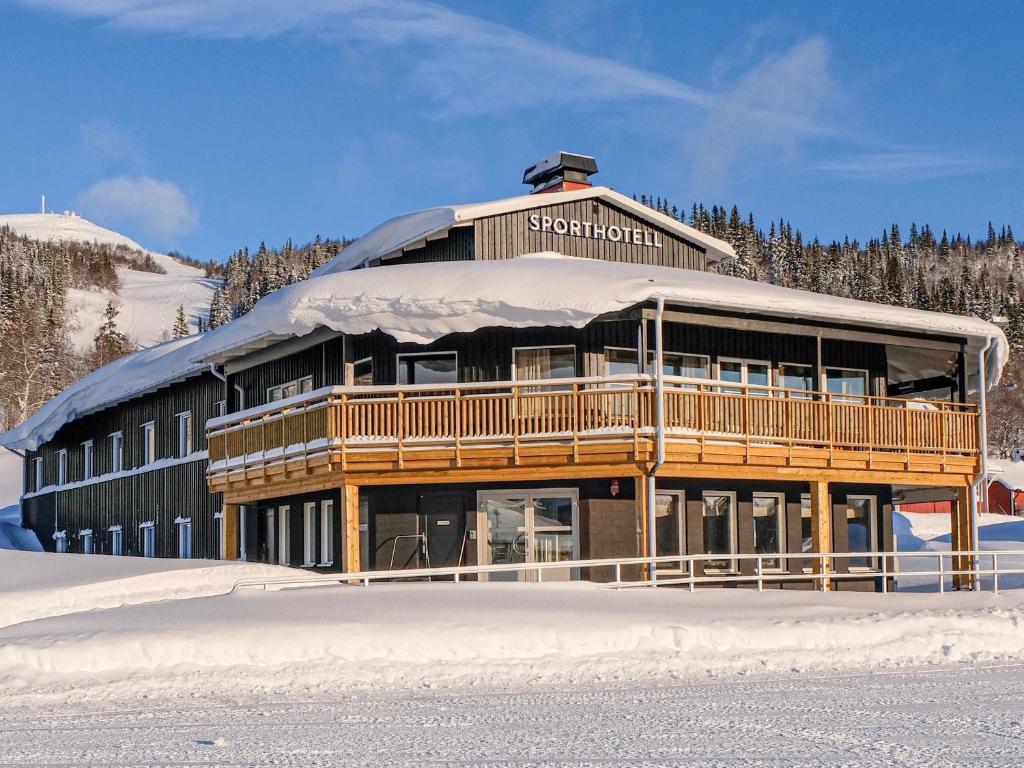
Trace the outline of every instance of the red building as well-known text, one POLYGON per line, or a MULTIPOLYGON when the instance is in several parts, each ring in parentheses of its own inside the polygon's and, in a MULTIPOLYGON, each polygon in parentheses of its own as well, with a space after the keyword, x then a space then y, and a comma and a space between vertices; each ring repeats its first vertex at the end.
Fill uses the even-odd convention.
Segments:
MULTIPOLYGON (((1010 515, 1024 515, 1024 490, 1016 488, 1010 482, 997 478, 992 481, 989 487, 988 506, 988 511, 992 513, 1010 515)), ((918 502, 899 504, 899 511, 903 512, 924 513, 939 513, 950 514, 953 501, 940 501, 918 502)))

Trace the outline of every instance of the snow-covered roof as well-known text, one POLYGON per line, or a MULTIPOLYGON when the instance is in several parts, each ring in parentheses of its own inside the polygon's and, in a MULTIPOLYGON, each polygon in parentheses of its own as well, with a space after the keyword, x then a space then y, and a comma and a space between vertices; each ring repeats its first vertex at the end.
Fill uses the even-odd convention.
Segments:
POLYGON ((62 425, 79 416, 201 370, 210 362, 228 360, 286 337, 303 336, 321 327, 355 335, 379 329, 401 342, 427 344, 453 332, 469 332, 486 327, 584 326, 597 317, 663 297, 669 306, 719 309, 742 313, 838 323, 869 331, 897 331, 962 338, 967 342, 969 375, 976 375, 977 352, 990 343, 988 382, 995 385, 1008 356, 1007 340, 999 328, 979 319, 876 304, 791 289, 712 273, 569 257, 558 254, 536 254, 508 260, 423 263, 326 274, 286 287, 262 299, 250 313, 204 335, 171 342, 133 354, 85 377, 0 439, 9 448, 33 448, 50 439, 62 425))
POLYGON ((601 199, 695 244, 706 250, 707 263, 712 264, 735 257, 735 252, 728 243, 705 234, 607 187, 597 186, 573 191, 523 195, 494 201, 437 207, 407 214, 390 219, 364 235, 343 250, 333 259, 314 271, 313 275, 324 275, 357 268, 373 260, 399 254, 404 248, 419 247, 420 242, 444 232, 453 227, 467 224, 477 219, 580 200, 601 199))

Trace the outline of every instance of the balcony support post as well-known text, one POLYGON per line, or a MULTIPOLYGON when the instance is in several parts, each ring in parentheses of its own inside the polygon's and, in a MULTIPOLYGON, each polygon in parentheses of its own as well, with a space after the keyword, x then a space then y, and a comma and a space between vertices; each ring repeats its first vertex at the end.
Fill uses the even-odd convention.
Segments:
MULTIPOLYGON (((965 551, 974 549, 971 497, 974 491, 973 487, 957 487, 955 491, 955 499, 951 507, 951 539, 950 548, 954 551, 965 551)), ((955 573, 953 577, 953 588, 957 590, 968 590, 974 588, 974 573, 955 573)), ((952 559, 953 572, 973 571, 973 557, 954 555, 952 559)))
POLYGON ((345 484, 342 488, 341 523, 339 527, 341 534, 341 544, 342 572, 353 573, 361 571, 360 554, 360 496, 359 485, 345 484))
POLYGON ((222 510, 223 539, 222 540, 223 550, 220 554, 221 559, 228 560, 237 560, 239 556, 239 526, 240 506, 236 504, 224 504, 222 510))
MULTIPOLYGON (((832 514, 828 483, 820 481, 811 481, 810 486, 810 498, 812 525, 812 551, 818 553, 826 553, 832 550, 831 519, 832 514)), ((820 583, 822 591, 831 591, 831 585, 829 575, 832 565, 828 558, 814 558, 815 572, 823 574, 820 583)))

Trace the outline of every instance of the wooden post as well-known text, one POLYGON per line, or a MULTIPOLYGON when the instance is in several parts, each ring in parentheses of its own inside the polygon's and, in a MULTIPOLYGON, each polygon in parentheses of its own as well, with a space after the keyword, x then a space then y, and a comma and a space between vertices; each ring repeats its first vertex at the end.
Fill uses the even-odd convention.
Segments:
MULTIPOLYGON (((635 506, 638 535, 638 555, 643 558, 651 555, 648 548, 647 503, 647 476, 636 477, 634 482, 635 490, 635 506)), ((648 580, 649 567, 641 567, 640 571, 642 580, 648 580)))
MULTIPOLYGON (((810 483, 810 497, 812 524, 812 551, 816 553, 830 552, 832 539, 831 530, 831 507, 828 482, 815 481, 810 483)), ((823 564, 820 558, 815 558, 813 562, 814 572, 821 573, 823 565, 825 577, 820 582, 822 591, 830 591, 831 585, 828 575, 831 569, 831 562, 827 558, 823 564)))
MULTIPOLYGON (((974 550, 970 517, 969 494, 971 490, 966 487, 960 487, 954 490, 956 496, 951 509, 951 541, 950 545, 952 550, 974 550)), ((953 589, 972 589, 974 585, 973 573, 953 576, 953 589)), ((958 571, 965 571, 970 570, 972 563, 972 558, 968 556, 954 556, 952 560, 953 570, 958 571)))
POLYGON ((360 507, 359 486, 346 484, 342 489, 342 499, 341 542, 342 572, 353 573, 361 570, 360 555, 360 507))
POLYGON ((224 551, 219 555, 225 560, 237 560, 239 556, 239 524, 240 506, 235 504, 224 504, 222 510, 223 542, 224 551))

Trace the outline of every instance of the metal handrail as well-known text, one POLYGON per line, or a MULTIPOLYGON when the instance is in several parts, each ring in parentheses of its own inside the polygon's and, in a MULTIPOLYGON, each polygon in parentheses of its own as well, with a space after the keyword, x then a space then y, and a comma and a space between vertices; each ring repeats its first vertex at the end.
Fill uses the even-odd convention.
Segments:
POLYGON ((760 592, 766 584, 805 581, 823 587, 830 582, 882 578, 882 593, 889 592, 889 579, 899 577, 939 577, 939 592, 945 592, 945 578, 968 577, 976 578, 979 590, 981 577, 993 576, 992 592, 999 593, 999 576, 1024 575, 1024 567, 1000 567, 999 557, 1024 556, 1023 549, 994 551, 970 550, 902 552, 896 551, 771 553, 609 558, 536 563, 524 563, 366 571, 318 576, 274 577, 263 579, 243 579, 235 582, 230 591, 251 587, 286 587, 339 584, 361 584, 366 587, 375 582, 442 577, 451 577, 456 584, 465 576, 499 573, 532 573, 541 582, 545 571, 590 568, 612 568, 615 579, 598 585, 607 588, 622 588, 672 586, 688 586, 692 592, 700 584, 754 583, 760 592), (685 575, 641 581, 622 581, 623 566, 677 565, 685 575), (752 575, 736 569, 697 576, 694 571, 694 564, 730 560, 736 563, 754 561, 755 571, 752 575), (810 561, 818 566, 816 571, 792 574, 782 569, 765 570, 764 561, 786 561, 794 559, 810 561), (878 567, 837 573, 830 566, 835 561, 865 558, 877 561, 878 567), (939 567, 935 570, 901 571, 898 562, 906 559, 936 559, 939 567), (991 568, 946 568, 946 558, 969 558, 970 564, 989 557, 991 568))

